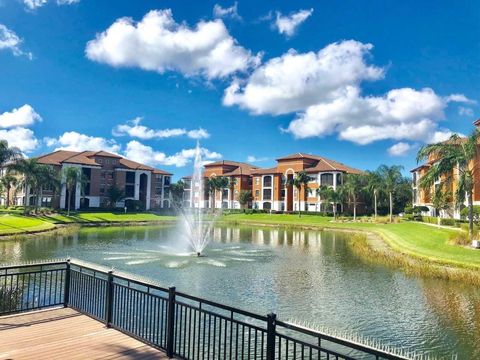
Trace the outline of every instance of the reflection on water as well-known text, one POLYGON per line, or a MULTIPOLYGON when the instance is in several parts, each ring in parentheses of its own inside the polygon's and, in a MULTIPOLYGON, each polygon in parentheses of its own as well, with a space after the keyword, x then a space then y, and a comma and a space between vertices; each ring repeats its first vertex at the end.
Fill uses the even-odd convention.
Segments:
POLYGON ((72 256, 157 279, 166 286, 175 284, 179 290, 264 314, 271 311, 277 312, 281 318, 317 324, 318 326, 367 336, 398 347, 414 348, 438 356, 450 357, 454 351, 460 359, 480 358, 480 348, 476 337, 480 330, 480 290, 472 286, 438 280, 407 277, 402 272, 363 262, 352 253, 348 245, 350 234, 342 233, 247 227, 216 227, 213 232, 213 241, 205 252, 207 256, 199 258, 191 255, 187 249, 179 249, 177 236, 174 227, 127 227, 123 228, 85 228, 70 236, 47 236, 19 241, 0 241, 0 261, 21 261, 72 256))

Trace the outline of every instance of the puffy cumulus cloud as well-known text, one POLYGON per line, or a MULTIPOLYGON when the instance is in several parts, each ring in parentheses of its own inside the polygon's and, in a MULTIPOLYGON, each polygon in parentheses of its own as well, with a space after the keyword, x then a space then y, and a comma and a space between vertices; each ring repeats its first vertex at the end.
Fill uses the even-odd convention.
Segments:
POLYGON ((359 87, 349 87, 343 92, 338 94, 337 98, 332 101, 308 107, 305 112, 298 114, 297 118, 290 123, 287 131, 291 132, 296 138, 304 138, 338 133, 340 138, 364 145, 375 141, 388 139, 403 140, 413 140, 425 142, 430 141, 438 126, 437 121, 444 119, 444 109, 447 105, 445 99, 439 96, 431 89, 427 88, 419 90, 408 88, 390 90, 385 96, 377 97, 361 97, 359 87))
POLYGON ((290 37, 294 35, 297 29, 306 19, 312 15, 314 9, 307 9, 309 10, 303 9, 305 10, 300 10, 296 12, 291 13, 288 15, 283 15, 279 12, 276 13, 276 18, 274 24, 273 24, 280 34, 287 35, 285 36, 290 37))
POLYGON ((41 117, 30 105, 26 104, 18 108, 14 108, 13 110, 4 112, 5 113, 0 114, 0 128, 5 128, 20 127, 29 126, 33 124, 38 121, 42 121, 41 117))
POLYGON ((217 4, 214 5, 213 12, 214 17, 219 18, 230 18, 238 20, 242 20, 239 14, 238 13, 238 3, 236 0, 233 5, 231 7, 223 8, 221 5, 217 4))
POLYGON ((45 144, 49 147, 56 147, 55 150, 59 150, 84 151, 89 150, 96 151, 103 150, 115 153, 118 153, 120 149, 120 145, 113 140, 100 137, 90 136, 73 131, 66 132, 57 138, 44 138, 45 144))
POLYGON ((202 75, 209 79, 226 77, 238 71, 244 71, 258 63, 260 56, 253 56, 251 52, 240 46, 237 42, 229 33, 222 20, 218 19, 211 21, 201 21, 193 28, 188 27, 185 23, 179 24, 174 21, 170 8, 165 10, 154 10, 147 13, 140 22, 135 22, 130 18, 121 18, 117 20, 105 31, 97 35, 95 39, 88 42, 86 48, 86 56, 91 60, 108 64, 115 67, 135 67, 160 73, 167 71, 177 71, 187 76, 202 75))
POLYGON ((22 55, 27 57, 31 60, 33 57, 32 53, 28 52, 24 52, 21 48, 21 44, 23 41, 16 33, 2 24, 0 24, 0 50, 9 50, 16 56, 22 56, 22 55))
POLYGON ((372 48, 372 44, 364 44, 357 41, 350 40, 331 44, 317 52, 299 53, 290 49, 286 54, 272 59, 255 69, 245 82, 235 80, 225 91, 223 102, 226 106, 237 105, 256 114, 268 114, 279 115, 303 110, 312 105, 335 101, 339 96, 339 92, 343 90, 348 86, 355 86, 364 80, 376 80, 383 77, 384 73, 382 68, 367 64, 365 58, 372 48))
MULTIPOLYGON (((124 153, 126 157, 135 161, 149 164, 153 166, 163 165, 181 167, 185 166, 195 158, 196 150, 195 148, 189 149, 184 149, 172 155, 168 155, 163 152, 154 150, 152 147, 145 145, 135 140, 128 142, 124 153)), ((221 158, 221 153, 213 152, 205 148, 201 148, 201 152, 202 158, 206 160, 207 162, 221 158)))
MULTIPOLYGON (((43 6, 50 2, 52 2, 48 0, 23 0, 23 2, 26 8, 30 10, 33 10, 43 6)), ((57 5, 70 5, 81 2, 79 1, 81 0, 57 0, 55 1, 57 5)))
POLYGON ((22 151, 22 152, 27 153, 34 151, 38 147, 39 143, 38 139, 35 136, 34 132, 30 129, 20 127, 10 129, 6 130, 4 129, 0 130, 0 139, 7 141, 10 146, 16 147, 22 151))
POLYGON ((115 127, 112 132, 114 136, 122 136, 126 135, 146 140, 155 138, 159 139, 182 136, 187 136, 193 139, 201 139, 208 138, 210 135, 205 129, 201 128, 192 130, 188 130, 181 128, 159 129, 152 129, 140 124, 142 120, 140 116, 123 124, 121 124, 115 127))
POLYGON ((388 153, 392 156, 405 156, 413 147, 415 147, 410 144, 404 142, 400 142, 393 145, 389 148, 388 149, 388 153))
POLYGON ((408 88, 393 89, 382 95, 370 96, 362 94, 362 82, 379 80, 384 77, 384 69, 367 63, 366 59, 370 54, 372 45, 350 40, 328 45, 319 51, 300 54, 292 50, 281 56, 272 59, 257 68, 244 80, 235 79, 225 91, 223 101, 226 106, 236 105, 249 111, 254 114, 265 114, 278 115, 295 113, 295 117, 284 131, 291 133, 297 138, 319 137, 337 134, 339 138, 363 145, 386 139, 428 142, 448 138, 452 132, 439 126, 445 117, 445 109, 452 102, 469 104, 473 102, 462 94, 456 94, 441 96, 429 88, 418 89, 408 88))

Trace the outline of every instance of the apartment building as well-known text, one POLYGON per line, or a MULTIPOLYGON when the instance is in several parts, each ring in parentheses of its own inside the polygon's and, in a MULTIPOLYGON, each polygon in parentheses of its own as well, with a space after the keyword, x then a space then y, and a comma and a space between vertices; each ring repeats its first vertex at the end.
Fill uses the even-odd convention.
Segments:
MULTIPOLYGON (((210 199, 210 194, 204 191, 203 197, 200 196, 199 184, 192 184, 191 177, 182 178, 187 184, 185 194, 185 205, 206 208, 211 207, 220 208, 239 209, 238 195, 242 189, 252 191, 252 202, 249 207, 259 209, 281 211, 297 211, 299 205, 301 210, 316 211, 332 211, 332 205, 324 203, 315 192, 322 184, 335 188, 342 184, 344 174, 359 174, 361 171, 332 160, 319 156, 302 153, 297 153, 276 159, 277 165, 271 168, 259 168, 250 164, 224 160, 206 165, 203 175, 205 179, 214 176, 228 176, 233 182, 231 187, 217 193, 214 199, 210 199), (312 178, 306 189, 302 188, 299 192, 289 183, 299 171, 306 171, 312 178)), ((343 205, 339 205, 341 211, 343 205)))
POLYGON ((221 176, 228 177, 230 182, 230 186, 213 194, 205 188, 202 190, 199 183, 193 185, 191 177, 184 177, 182 180, 186 183, 186 187, 184 195, 184 202, 186 206, 205 208, 217 208, 240 209, 239 194, 242 190, 252 190, 252 171, 259 168, 250 164, 246 163, 227 160, 222 160, 205 165, 203 176, 205 181, 212 177, 221 176))
POLYGON ((34 205, 36 200, 39 206, 51 207, 63 209, 67 207, 69 197, 71 198, 71 209, 90 208, 95 208, 104 206, 108 200, 108 189, 114 185, 124 192, 124 199, 116 204, 117 207, 129 206, 129 202, 139 201, 146 210, 170 207, 169 196, 169 188, 172 174, 122 157, 118 155, 104 151, 85 151, 79 152, 60 150, 36 158, 38 163, 51 166, 59 172, 63 169, 69 167, 75 167, 81 169, 85 180, 83 187, 78 182, 74 191, 70 194, 64 182, 62 182, 59 196, 53 192, 53 188, 43 188, 41 199, 35 199, 31 189, 17 189, 11 192, 10 203, 18 205, 34 205))

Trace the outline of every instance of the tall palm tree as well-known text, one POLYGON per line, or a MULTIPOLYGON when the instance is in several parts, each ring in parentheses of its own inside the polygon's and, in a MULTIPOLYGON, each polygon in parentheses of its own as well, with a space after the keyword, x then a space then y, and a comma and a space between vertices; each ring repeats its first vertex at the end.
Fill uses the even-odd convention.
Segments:
POLYGON ((220 190, 220 183, 217 177, 213 176, 209 178, 206 180, 205 185, 209 194, 210 199, 211 203, 211 208, 214 209, 215 207, 216 197, 216 193, 219 188, 220 190))
POLYGON ((230 178, 225 176, 220 176, 216 178, 217 180, 217 190, 219 190, 221 194, 221 208, 223 208, 223 204, 224 196, 223 194, 224 190, 230 188, 230 178))
POLYGON ((382 190, 383 186, 382 178, 378 171, 370 171, 366 174, 367 178, 365 186, 365 190, 373 195, 374 205, 374 218, 377 219, 378 215, 378 198, 382 190))
POLYGON ((339 191, 349 202, 353 203, 353 220, 356 221, 357 206, 359 199, 361 193, 365 186, 366 179, 363 174, 345 174, 343 184, 340 186, 339 191))
POLYGON ((20 186, 24 188, 25 199, 24 204, 24 215, 27 214, 29 202, 30 190, 34 191, 37 187, 37 177, 39 170, 40 164, 38 164, 37 160, 33 158, 27 159, 22 159, 17 160, 9 165, 8 168, 9 169, 16 171, 23 175, 23 179, 19 183, 20 186))
POLYGON ((36 179, 35 184, 36 182, 36 193, 38 198, 35 204, 35 212, 38 213, 38 206, 41 201, 43 197, 43 190, 46 188, 52 188, 55 195, 60 187, 61 181, 60 181, 58 172, 52 167, 47 165, 41 165, 41 163, 38 167, 35 175, 36 179))
POLYGON ((6 193, 6 207, 8 208, 10 205, 10 194, 12 187, 18 186, 17 185, 18 181, 16 177, 12 175, 8 170, 7 172, 4 176, 0 178, 0 182, 3 188, 5 189, 6 193))
POLYGON ((290 184, 294 186, 297 190, 298 212, 299 217, 301 217, 300 200, 300 193, 303 186, 304 192, 304 196, 306 193, 308 184, 312 179, 305 171, 301 171, 297 173, 296 173, 295 177, 294 177, 290 180, 290 184))
POLYGON ((381 165, 377 170, 382 179, 383 187, 385 192, 388 193, 389 199, 389 218, 390 222, 393 222, 393 196, 398 186, 400 186, 403 180, 402 169, 403 171, 403 166, 395 165, 389 166, 385 165, 381 165))
POLYGON ((457 204, 462 204, 467 199, 469 214, 469 237, 473 240, 473 192, 475 175, 478 165, 476 160, 478 153, 478 143, 480 136, 479 130, 475 129, 469 137, 463 138, 456 134, 452 135, 449 140, 439 143, 426 145, 421 148, 417 155, 417 161, 433 160, 435 161, 430 167, 422 178, 420 185, 423 189, 433 185, 436 180, 443 178, 449 181, 452 177, 454 172, 458 170, 458 182, 455 195, 457 204))
MULTIPOLYGON (((327 185, 322 185, 316 189, 316 194, 320 199, 320 203, 321 205, 324 201, 326 202, 325 206, 328 202, 328 198, 331 187, 327 185)), ((324 214, 326 214, 327 210, 326 205, 324 208, 324 214)))

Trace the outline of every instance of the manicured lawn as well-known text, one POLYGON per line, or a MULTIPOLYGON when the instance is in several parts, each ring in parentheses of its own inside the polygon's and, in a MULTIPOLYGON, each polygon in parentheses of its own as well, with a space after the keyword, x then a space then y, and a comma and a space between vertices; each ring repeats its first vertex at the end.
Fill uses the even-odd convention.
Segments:
POLYGON ((94 212, 74 213, 72 212, 69 217, 64 213, 53 214, 42 217, 45 221, 48 221, 58 223, 91 223, 100 222, 104 223, 129 222, 154 222, 171 221, 177 218, 173 216, 165 216, 148 213, 131 213, 123 214, 125 213, 102 212, 94 212))
POLYGON ((0 215, 0 235, 15 234, 24 233, 47 230, 55 228, 55 226, 53 223, 44 221, 40 219, 29 217, 25 217, 21 215, 9 214, 0 215))
POLYGON ((460 266, 480 268, 480 250, 476 250, 468 248, 448 244, 448 239, 450 235, 454 230, 439 228, 419 223, 409 222, 403 222, 395 224, 356 223, 350 222, 348 223, 332 222, 332 218, 308 215, 303 215, 299 219, 298 215, 272 214, 236 214, 232 215, 225 215, 221 220, 226 221, 256 224, 273 224, 297 226, 317 226, 320 228, 333 228, 371 231, 379 235, 394 249, 410 255, 426 258, 433 261, 460 266))

